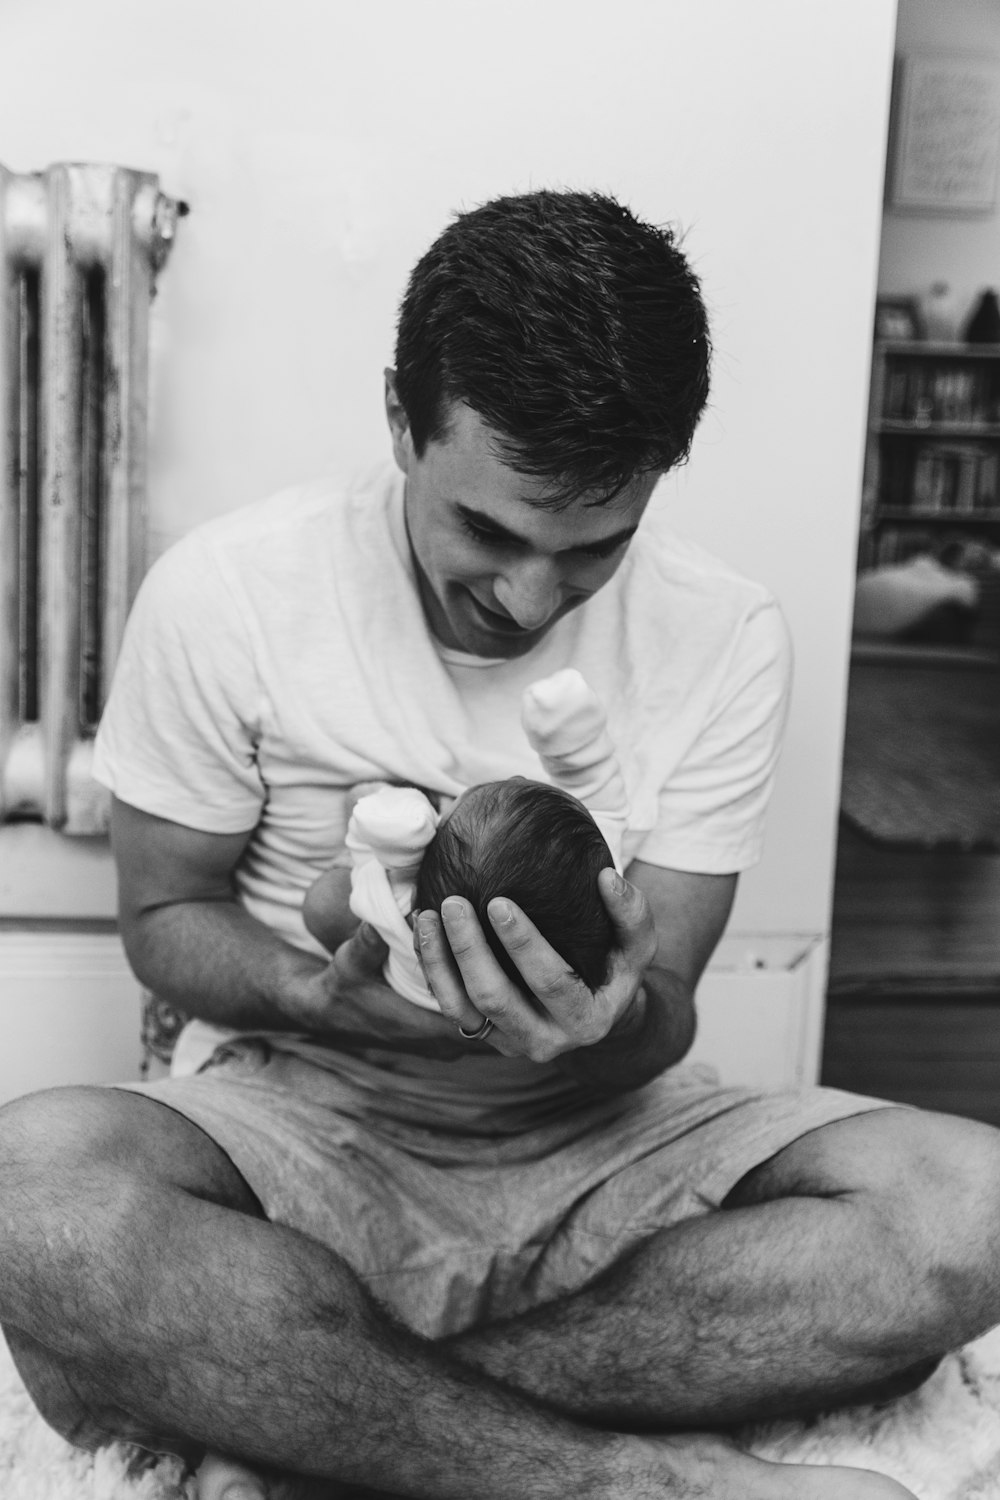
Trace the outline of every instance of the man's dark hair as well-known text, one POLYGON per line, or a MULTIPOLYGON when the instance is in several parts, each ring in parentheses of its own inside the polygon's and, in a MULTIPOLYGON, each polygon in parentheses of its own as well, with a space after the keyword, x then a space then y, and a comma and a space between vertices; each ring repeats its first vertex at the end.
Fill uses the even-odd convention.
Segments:
POLYGON ((664 472, 685 459, 708 394, 710 343, 699 283, 670 230, 644 223, 610 197, 595 193, 541 191, 496 200, 457 216, 416 264, 402 302, 396 344, 396 385, 418 457, 430 441, 446 437, 450 407, 459 401, 470 406, 497 436, 499 458, 517 471, 549 483, 543 504, 557 509, 587 492, 610 500, 640 474, 664 472))
POLYGON ((470 790, 440 827, 424 854, 415 892, 417 909, 438 909, 448 895, 461 895, 473 904, 487 940, 508 975, 523 988, 523 979, 495 933, 486 913, 488 902, 502 895, 515 902, 591 990, 604 983, 615 933, 597 887, 598 871, 614 863, 609 848, 588 810, 577 799, 549 785, 515 778, 481 784, 470 790))

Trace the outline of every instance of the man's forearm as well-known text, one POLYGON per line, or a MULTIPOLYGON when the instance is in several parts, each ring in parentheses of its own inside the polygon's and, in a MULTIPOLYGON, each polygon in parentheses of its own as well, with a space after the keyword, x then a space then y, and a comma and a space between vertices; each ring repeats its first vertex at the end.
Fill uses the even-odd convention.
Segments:
POLYGON ((386 947, 367 924, 328 962, 288 943, 230 900, 167 903, 122 926, 126 949, 135 973, 150 989, 188 1015, 240 1031, 303 1032, 329 1046, 347 1048, 376 1046, 423 1055, 450 1058, 463 1054, 468 1046, 441 1016, 414 1006, 393 993, 380 975, 386 947))
POLYGON ((299 1014, 307 986, 325 967, 323 959, 293 947, 261 924, 233 900, 166 904, 123 926, 126 951, 137 977, 150 989, 183 1012, 223 1026, 247 1030, 304 1030, 299 1014))
POLYGON ((560 1060, 561 1067, 578 1079, 602 1090, 617 1092, 641 1086, 681 1060, 691 1047, 695 1032, 695 1014, 692 991, 678 976, 669 971, 653 967, 648 970, 632 1004, 612 1031, 600 1042, 564 1055, 560 1060))

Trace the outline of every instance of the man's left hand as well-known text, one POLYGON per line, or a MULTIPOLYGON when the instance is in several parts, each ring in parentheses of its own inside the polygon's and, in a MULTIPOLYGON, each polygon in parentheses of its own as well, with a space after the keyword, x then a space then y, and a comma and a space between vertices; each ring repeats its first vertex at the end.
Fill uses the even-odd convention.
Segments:
POLYGON ((615 1027, 627 1025, 646 972, 656 953, 657 937, 652 911, 642 891, 608 867, 599 876, 599 889, 617 936, 605 983, 594 992, 577 976, 516 905, 505 898, 494 899, 488 907, 489 921, 522 976, 527 995, 505 974, 486 941, 472 905, 461 897, 448 897, 440 912, 421 911, 417 924, 418 951, 426 977, 444 1015, 470 1035, 492 1020, 487 1044, 505 1056, 521 1056, 543 1063, 602 1041, 615 1027))

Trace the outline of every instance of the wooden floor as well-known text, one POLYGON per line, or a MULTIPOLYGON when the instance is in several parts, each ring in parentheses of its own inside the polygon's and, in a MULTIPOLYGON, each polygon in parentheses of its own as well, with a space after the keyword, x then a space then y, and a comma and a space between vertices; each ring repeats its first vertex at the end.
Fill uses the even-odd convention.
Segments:
POLYGON ((842 821, 838 847, 822 1081, 832 1085, 1000 1123, 1000 854, 891 849, 868 841, 842 821))
POLYGON ((915 979, 960 988, 1000 979, 1000 853, 964 853, 949 850, 929 851, 890 848, 865 838, 842 819, 839 831, 833 912, 830 986, 832 994, 841 994, 853 988, 870 988, 877 980, 887 985, 915 979))

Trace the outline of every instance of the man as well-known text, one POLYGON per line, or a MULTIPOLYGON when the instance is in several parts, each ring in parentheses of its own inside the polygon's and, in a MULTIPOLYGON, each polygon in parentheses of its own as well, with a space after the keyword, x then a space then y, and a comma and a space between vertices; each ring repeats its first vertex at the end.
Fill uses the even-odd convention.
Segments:
POLYGON ((13 1103, 0 1116, 0 1316, 24 1377, 48 1419, 80 1443, 115 1434, 199 1456, 214 1449, 261 1469, 401 1495, 444 1497, 891 1497, 905 1492, 878 1475, 763 1465, 703 1429, 868 1396, 917 1379, 939 1354, 998 1321, 996 1138, 987 1128, 818 1090, 777 1098, 718 1088, 680 1063, 693 1037, 693 990, 728 917, 738 872, 756 857, 785 699, 787 644, 771 599, 699 551, 640 523, 658 476, 685 456, 707 392, 708 338, 698 285, 672 238, 598 195, 542 192, 495 202, 458 218, 417 265, 404 300, 386 404, 396 467, 340 493, 327 484, 248 508, 193 532, 152 569, 135 607, 99 743, 99 773, 112 788, 123 936, 138 975, 196 1019, 184 1042, 196 1074, 127 1090, 68 1089, 13 1103), (341 905, 327 925, 346 941, 330 956, 311 943, 300 919, 304 892, 341 852, 352 787, 373 778, 419 785, 444 800, 478 780, 539 772, 516 719, 524 683, 575 665, 606 706, 631 799, 624 880, 600 876, 618 944, 605 987, 590 993, 509 901, 494 901, 489 914, 525 985, 507 979, 464 900, 418 915, 415 934, 441 1015, 411 1006, 377 979, 384 949, 341 905))

